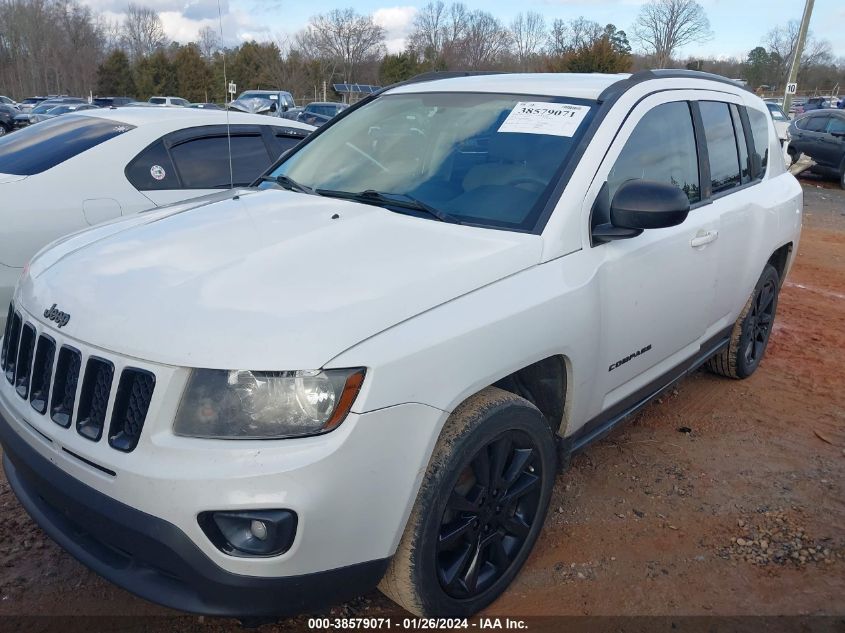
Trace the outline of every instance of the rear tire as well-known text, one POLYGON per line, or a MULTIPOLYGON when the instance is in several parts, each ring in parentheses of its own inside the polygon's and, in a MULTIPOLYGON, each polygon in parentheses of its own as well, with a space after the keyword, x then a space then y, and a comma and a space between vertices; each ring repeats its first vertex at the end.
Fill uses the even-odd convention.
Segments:
POLYGON ((507 588, 526 560, 541 530, 556 476, 556 454, 554 436, 543 415, 527 400, 495 387, 488 387, 461 404, 448 420, 435 447, 418 496, 399 546, 379 587, 382 592, 402 607, 421 617, 468 617, 491 603, 507 588))
POLYGON ((744 379, 753 374, 764 356, 774 321, 777 306, 780 282, 778 272, 771 264, 767 264, 751 295, 735 323, 732 331, 729 345, 710 359, 706 366, 713 373, 735 379, 744 379))

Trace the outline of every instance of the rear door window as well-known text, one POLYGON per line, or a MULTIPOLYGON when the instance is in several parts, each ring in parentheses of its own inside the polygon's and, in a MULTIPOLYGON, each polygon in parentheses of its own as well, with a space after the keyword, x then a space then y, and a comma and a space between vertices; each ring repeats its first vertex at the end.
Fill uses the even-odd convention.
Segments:
POLYGON ((692 120, 688 103, 684 101, 662 104, 649 111, 638 123, 625 145, 608 176, 608 192, 610 201, 617 190, 625 181, 637 179, 649 180, 675 185, 686 193, 692 204, 701 200, 697 150, 692 120))
POLYGON ((299 144, 307 135, 305 130, 290 128, 271 128, 273 135, 273 144, 275 155, 273 158, 274 161, 285 152, 299 144))
POLYGON ((251 135, 231 135, 231 163, 232 173, 230 177, 229 142, 225 135, 201 137, 181 143, 172 147, 170 151, 184 188, 191 189, 212 189, 229 187, 233 179, 235 186, 247 186, 257 179, 270 165, 271 159, 261 133, 251 135))
POLYGON ((845 118, 831 117, 828 124, 826 131, 831 134, 840 134, 845 133, 845 118))
POLYGON ((700 101, 699 105, 706 139, 711 176, 711 185, 713 194, 724 192, 739 185, 741 181, 737 143, 729 108, 727 103, 708 101, 700 101))
POLYGON ((134 129, 134 126, 108 119, 89 117, 58 117, 37 124, 11 134, 0 137, 0 173, 27 176, 39 174, 113 138, 134 129))

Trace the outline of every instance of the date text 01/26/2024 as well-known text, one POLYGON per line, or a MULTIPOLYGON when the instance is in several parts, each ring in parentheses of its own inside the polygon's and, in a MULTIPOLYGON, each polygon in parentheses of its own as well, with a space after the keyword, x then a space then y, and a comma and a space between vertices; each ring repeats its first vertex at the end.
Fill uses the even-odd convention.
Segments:
POLYGON ((493 617, 489 618, 478 618, 471 621, 465 618, 404 618, 400 620, 387 617, 377 617, 365 618, 309 618, 307 627, 311 630, 373 630, 377 629, 386 630, 449 630, 453 629, 500 630, 525 630, 529 627, 524 620, 518 619, 493 617))

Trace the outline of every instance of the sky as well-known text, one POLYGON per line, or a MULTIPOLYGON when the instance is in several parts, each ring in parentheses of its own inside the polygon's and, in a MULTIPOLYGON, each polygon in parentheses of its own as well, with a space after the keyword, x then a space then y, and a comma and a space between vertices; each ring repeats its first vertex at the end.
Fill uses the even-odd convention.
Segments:
MULTIPOLYGON (((218 1, 223 17, 224 40, 230 44, 251 40, 280 41, 291 37, 306 24, 310 16, 351 5, 360 13, 370 14, 387 32, 387 48, 393 53, 402 50, 416 12, 429 0, 400 0, 394 5, 388 0, 310 0, 306 2, 290 0, 134 0, 139 4, 159 10, 168 38, 181 42, 192 41, 202 26, 211 26, 218 31, 218 1)), ((768 31, 793 19, 800 20, 804 5, 803 0, 699 0, 708 15, 714 37, 708 42, 686 46, 679 57, 744 57, 750 49, 760 44, 768 31)), ((548 23, 556 19, 567 20, 582 17, 604 24, 611 23, 631 34, 631 26, 644 0, 525 0, 515 3, 510 0, 463 0, 470 9, 485 9, 507 24, 521 11, 535 11, 544 15, 548 23)), ((841 0, 816 0, 810 27, 817 37, 829 40, 837 57, 845 57, 845 3, 841 0)), ((129 0, 82 0, 85 4, 114 18, 119 18, 129 0)))

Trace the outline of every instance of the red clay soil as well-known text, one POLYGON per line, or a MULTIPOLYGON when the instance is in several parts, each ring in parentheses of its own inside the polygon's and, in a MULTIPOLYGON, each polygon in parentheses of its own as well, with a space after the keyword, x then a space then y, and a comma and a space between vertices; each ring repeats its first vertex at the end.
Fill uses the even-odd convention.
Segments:
MULTIPOLYGON (((487 615, 512 616, 549 615, 845 615, 845 192, 805 181, 805 227, 797 261, 784 287, 768 352, 758 372, 746 381, 732 381, 700 371, 645 408, 625 426, 574 459, 570 469, 559 476, 544 531, 528 563, 507 593, 487 610, 487 615)), ((89 572, 45 537, 23 512, 4 479, 0 481, 0 615, 171 615, 175 614, 134 597, 89 572)), ((177 619, 100 621, 88 630, 237 630, 237 622, 190 617, 177 619)), ((334 615, 402 617, 406 614, 376 592, 333 610, 334 615)), ((261 627, 262 631, 305 628, 304 618, 261 627)), ((50 619, 20 627, 29 631, 49 628, 50 619)))

